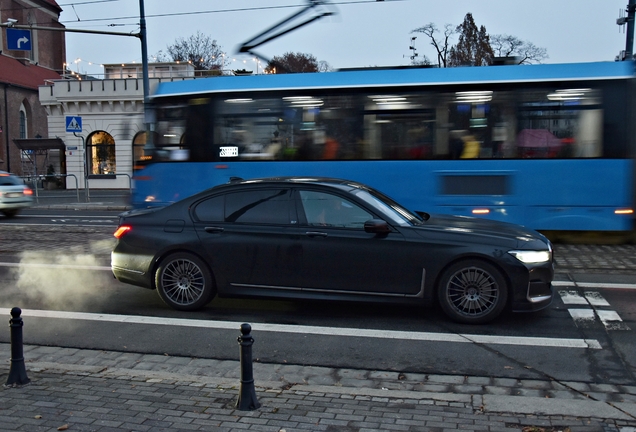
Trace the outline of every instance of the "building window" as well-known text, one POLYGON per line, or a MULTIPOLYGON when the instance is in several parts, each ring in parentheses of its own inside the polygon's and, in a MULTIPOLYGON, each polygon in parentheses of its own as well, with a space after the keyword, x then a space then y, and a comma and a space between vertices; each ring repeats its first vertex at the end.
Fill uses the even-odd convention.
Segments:
POLYGON ((27 117, 26 110, 24 106, 25 105, 21 105, 19 113, 19 135, 20 139, 26 139, 27 137, 27 117))
POLYGON ((89 175, 107 175, 116 173, 116 154, 115 141, 111 135, 103 131, 98 131, 89 135, 86 142, 87 150, 87 155, 88 171, 89 175))
POLYGON ((144 157, 144 148, 146 144, 147 140, 147 136, 145 131, 141 131, 136 134, 133 139, 133 166, 136 168, 138 164, 143 162, 145 158, 144 157))

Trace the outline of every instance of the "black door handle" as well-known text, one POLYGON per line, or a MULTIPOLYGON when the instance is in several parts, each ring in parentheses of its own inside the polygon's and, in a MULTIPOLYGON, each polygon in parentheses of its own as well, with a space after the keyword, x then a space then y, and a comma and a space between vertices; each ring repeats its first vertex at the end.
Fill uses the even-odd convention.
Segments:
POLYGON ((216 233, 223 232, 224 230, 224 228, 220 227, 205 227, 204 230, 209 233, 216 233))
POLYGON ((328 234, 324 232, 310 231, 305 233, 307 234, 306 235, 310 237, 328 237, 328 234))

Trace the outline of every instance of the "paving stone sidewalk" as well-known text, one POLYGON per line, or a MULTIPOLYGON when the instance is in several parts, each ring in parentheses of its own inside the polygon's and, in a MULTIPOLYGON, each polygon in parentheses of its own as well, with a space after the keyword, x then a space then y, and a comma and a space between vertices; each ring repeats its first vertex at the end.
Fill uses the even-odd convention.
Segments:
MULTIPOLYGON (((0 431, 242 431, 249 430, 286 432, 299 430, 364 432, 373 431, 558 431, 636 431, 636 387, 593 384, 443 375, 401 374, 393 372, 334 369, 288 365, 254 364, 255 389, 260 408, 244 411, 237 409, 241 373, 239 362, 52 347, 24 346, 29 385, 2 388, 0 400, 0 431)), ((0 379, 6 383, 11 362, 5 361, 0 366, 0 379)), ((10 345, 0 343, 0 357, 10 359, 10 345)))

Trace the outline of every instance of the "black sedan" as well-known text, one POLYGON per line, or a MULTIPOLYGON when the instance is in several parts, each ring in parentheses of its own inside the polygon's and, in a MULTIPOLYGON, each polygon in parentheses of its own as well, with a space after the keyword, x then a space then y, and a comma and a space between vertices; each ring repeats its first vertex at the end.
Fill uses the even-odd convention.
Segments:
POLYGON ((209 303, 215 296, 330 300, 399 302, 414 304, 437 302, 451 319, 464 323, 483 323, 491 321, 507 308, 516 311, 532 311, 548 307, 553 297, 551 284, 554 272, 551 244, 543 235, 520 226, 481 219, 411 212, 380 192, 362 184, 345 180, 321 178, 270 178, 251 180, 235 179, 163 208, 133 210, 122 214, 115 236, 118 240, 111 257, 112 272, 122 282, 156 290, 167 305, 179 310, 197 310, 209 303))

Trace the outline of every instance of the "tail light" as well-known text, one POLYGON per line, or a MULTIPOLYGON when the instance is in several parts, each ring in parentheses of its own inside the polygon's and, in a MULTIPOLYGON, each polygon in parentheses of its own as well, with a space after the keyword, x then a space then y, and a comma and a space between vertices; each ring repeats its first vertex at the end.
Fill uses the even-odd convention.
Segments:
POLYGON ((119 239, 129 231, 131 230, 131 227, 127 225, 121 225, 123 226, 119 226, 113 235, 118 239, 119 239))
POLYGON ((24 195, 28 195, 29 196, 33 195, 33 190, 27 187, 26 186, 23 192, 24 195))

